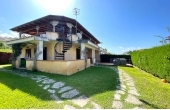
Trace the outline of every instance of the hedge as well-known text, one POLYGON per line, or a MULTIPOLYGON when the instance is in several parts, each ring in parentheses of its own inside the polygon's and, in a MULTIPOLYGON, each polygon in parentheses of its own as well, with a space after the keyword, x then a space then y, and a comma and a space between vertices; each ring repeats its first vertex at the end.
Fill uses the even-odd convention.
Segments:
POLYGON ((12 53, 0 52, 0 64, 7 64, 11 63, 10 58, 11 60, 12 53))
POLYGON ((100 61, 103 62, 110 62, 110 59, 115 58, 125 58, 126 59, 128 63, 132 64, 131 57, 130 55, 115 55, 105 54, 101 54, 100 57, 100 61))
POLYGON ((135 51, 131 53, 132 61, 134 65, 147 72, 148 72, 153 75, 161 78, 165 78, 169 83, 170 81, 170 44, 166 45, 160 46, 159 47, 155 47, 148 49, 141 50, 135 51))

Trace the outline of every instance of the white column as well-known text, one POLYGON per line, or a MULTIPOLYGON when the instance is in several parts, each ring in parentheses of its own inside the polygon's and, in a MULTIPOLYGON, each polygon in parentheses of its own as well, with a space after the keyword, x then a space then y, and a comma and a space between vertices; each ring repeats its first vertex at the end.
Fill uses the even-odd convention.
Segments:
POLYGON ((55 26, 60 22, 56 21, 52 21, 50 22, 53 26, 53 32, 55 32, 55 26))
POLYGON ((41 27, 37 26, 36 25, 37 35, 39 34, 39 28, 41 27))
POLYGON ((80 50, 81 59, 85 59, 85 53, 86 55, 85 47, 84 43, 81 43, 81 52, 80 50))
POLYGON ((96 50, 92 49, 92 58, 94 64, 95 62, 95 51, 96 50))
POLYGON ((39 41, 38 45, 37 46, 37 54, 39 54, 39 56, 38 56, 37 60, 43 60, 43 41, 39 41), (39 53, 41 53, 40 55, 39 53))
POLYGON ((21 39, 22 33, 20 30, 19 35, 20 40, 21 39))
POLYGON ((72 41, 72 28, 74 26, 70 23, 66 23, 66 24, 69 28, 70 30, 68 39, 71 41, 72 41))

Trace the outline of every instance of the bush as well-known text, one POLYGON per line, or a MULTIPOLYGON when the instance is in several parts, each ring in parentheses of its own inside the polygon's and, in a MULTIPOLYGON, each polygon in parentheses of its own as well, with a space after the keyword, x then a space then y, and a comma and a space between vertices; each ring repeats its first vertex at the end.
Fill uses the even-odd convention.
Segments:
POLYGON ((0 64, 7 64, 11 63, 11 59, 10 61, 12 54, 13 53, 0 52, 0 64))
POLYGON ((168 82, 170 82, 170 44, 161 46, 158 47, 154 47, 149 49, 139 50, 131 53, 132 60, 133 64, 141 69, 150 73, 155 76, 159 76, 158 77, 167 79, 168 82))

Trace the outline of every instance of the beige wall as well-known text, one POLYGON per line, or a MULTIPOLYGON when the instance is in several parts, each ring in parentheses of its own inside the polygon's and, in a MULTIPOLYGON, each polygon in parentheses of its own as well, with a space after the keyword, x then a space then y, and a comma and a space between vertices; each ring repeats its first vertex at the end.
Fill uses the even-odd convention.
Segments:
POLYGON ((92 58, 92 49, 87 49, 87 53, 86 51, 87 57, 88 59, 92 58))
POLYGON ((76 48, 78 48, 80 46, 72 45, 72 47, 68 50, 67 51, 65 54, 65 60, 76 60, 76 48))
POLYGON ((44 44, 44 47, 47 47, 47 60, 55 60, 54 57, 54 47, 56 43, 52 42, 50 43, 44 44))
POLYGON ((95 49, 95 57, 97 62, 101 61, 100 60, 99 51, 96 51, 95 49))
POLYGON ((58 37, 59 36, 57 32, 46 32, 46 35, 47 39, 52 40, 56 40, 58 37))
POLYGON ((15 64, 16 62, 16 68, 19 68, 20 66, 20 64, 18 60, 16 60, 15 64))
MULTIPOLYGON (((39 71, 51 73, 58 74, 66 75, 70 75, 77 72, 85 69, 85 60, 75 60, 73 61, 37 61, 37 70, 39 71)), ((27 70, 32 70, 33 62, 34 61, 28 60, 26 62, 26 66, 27 70)), ((86 68, 90 67, 90 59, 88 59, 86 68)))
POLYGON ((23 48, 21 52, 22 52, 20 56, 20 58, 25 58, 26 49, 31 49, 31 58, 35 57, 34 56, 34 47, 32 46, 27 46, 23 48))

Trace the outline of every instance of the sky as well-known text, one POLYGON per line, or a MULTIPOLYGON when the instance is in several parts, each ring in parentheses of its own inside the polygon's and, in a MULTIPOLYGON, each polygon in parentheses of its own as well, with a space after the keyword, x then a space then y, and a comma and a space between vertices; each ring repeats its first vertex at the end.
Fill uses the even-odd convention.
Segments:
POLYGON ((101 48, 106 48, 110 53, 121 54, 127 51, 132 50, 140 49, 149 48, 156 46, 161 45, 159 41, 162 40, 158 37, 156 37, 153 35, 159 36, 166 37, 170 35, 166 27, 170 27, 170 16, 169 12, 170 0, 0 0, 0 36, 7 37, 18 37, 17 33, 8 30, 19 25, 50 14, 55 15, 61 15, 72 18, 77 18, 73 14, 73 10, 76 6, 76 8, 80 9, 80 13, 77 17, 78 22, 81 24, 93 35, 102 43, 98 45, 103 47, 101 48))

